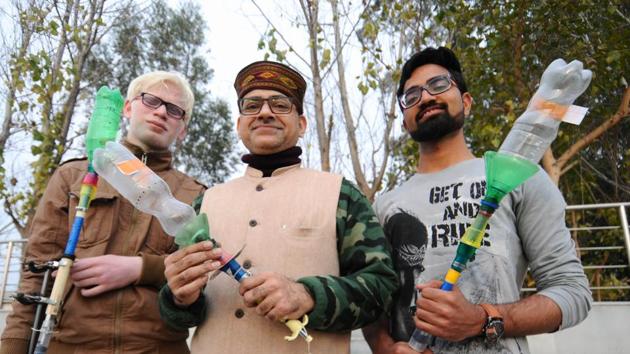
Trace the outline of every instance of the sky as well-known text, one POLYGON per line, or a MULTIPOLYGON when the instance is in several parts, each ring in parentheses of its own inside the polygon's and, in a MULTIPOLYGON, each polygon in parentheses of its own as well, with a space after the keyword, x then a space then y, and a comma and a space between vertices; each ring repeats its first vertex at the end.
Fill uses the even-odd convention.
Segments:
MULTIPOLYGON (((206 34, 206 55, 209 65, 214 71, 214 76, 210 83, 209 88, 213 96, 225 100, 229 106, 234 123, 238 117, 238 110, 235 91, 233 87, 234 80, 240 69, 255 61, 264 59, 265 51, 256 49, 261 36, 270 28, 267 21, 252 0, 210 1, 192 0, 200 5, 208 27, 206 34)), ((299 11, 296 7, 297 2, 283 0, 256 0, 256 4, 265 11, 266 15, 291 43, 304 43, 304 50, 306 46, 300 32, 290 27, 287 17, 292 17, 291 11, 299 11)), ((245 165, 238 165, 232 177, 242 175, 245 165)), ((183 1, 179 0, 167 0, 168 5, 176 7, 183 1)), ((245 153, 245 147, 239 142, 238 147, 240 152, 245 153)), ((309 128, 314 128, 314 124, 310 124, 309 128)))
MULTIPOLYGON (((233 86, 234 79, 241 68, 254 61, 263 59, 265 53, 257 49, 258 42, 268 26, 265 20, 251 0, 209 1, 198 0, 209 28, 206 33, 209 65, 214 71, 214 77, 210 84, 210 90, 215 97, 219 97, 227 101, 230 105, 234 120, 238 117, 235 92, 233 86)), ((258 0, 257 2, 263 9, 276 8, 277 2, 269 0, 258 0)), ((169 4, 175 6, 181 2, 177 0, 170 0, 169 4)))

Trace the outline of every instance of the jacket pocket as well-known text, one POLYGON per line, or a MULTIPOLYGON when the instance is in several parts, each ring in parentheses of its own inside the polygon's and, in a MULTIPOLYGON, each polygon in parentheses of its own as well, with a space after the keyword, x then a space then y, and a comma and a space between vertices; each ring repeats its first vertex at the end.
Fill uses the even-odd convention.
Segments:
POLYGON ((145 243, 142 248, 142 251, 157 255, 162 255, 174 252, 176 248, 174 241, 174 237, 169 236, 163 229, 160 223, 156 217, 152 217, 150 223, 150 224, 145 243))
POLYGON ((287 276, 297 278, 304 276, 320 274, 338 274, 338 260, 335 234, 326 234, 325 228, 321 227, 301 227, 289 227, 281 229, 282 238, 284 245, 277 249, 284 249, 284 262, 283 271, 287 276))
MULTIPOLYGON (((108 241, 111 237, 116 222, 117 208, 116 197, 112 195, 97 195, 91 202, 85 216, 77 247, 82 248, 88 247, 108 241)), ((76 214, 76 208, 79 202, 79 195, 75 192, 70 192, 70 208, 68 211, 71 215, 69 228, 72 228, 76 214)))

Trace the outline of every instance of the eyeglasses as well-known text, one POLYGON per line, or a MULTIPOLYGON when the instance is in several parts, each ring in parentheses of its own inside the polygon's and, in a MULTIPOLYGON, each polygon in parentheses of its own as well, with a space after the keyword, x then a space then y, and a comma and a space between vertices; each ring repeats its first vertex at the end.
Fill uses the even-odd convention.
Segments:
POLYGON ((183 119, 185 115, 185 110, 178 106, 172 103, 165 101, 158 97, 154 95, 144 92, 139 95, 143 104, 148 107, 153 109, 157 109, 161 106, 164 105, 166 109, 167 115, 171 118, 179 120, 183 119))
POLYGON ((239 112, 244 115, 251 115, 258 114, 266 101, 271 111, 276 114, 283 114, 290 113, 293 105, 293 101, 291 97, 283 96, 273 96, 268 98, 254 97, 248 97, 239 99, 238 103, 239 107, 239 112))
POLYGON ((409 108, 417 104, 421 100, 423 91, 426 90, 430 94, 434 96, 442 93, 450 89, 452 85, 452 80, 450 75, 439 75, 427 81, 426 85, 420 86, 413 86, 407 90, 401 95, 398 98, 400 105, 405 109, 409 108))

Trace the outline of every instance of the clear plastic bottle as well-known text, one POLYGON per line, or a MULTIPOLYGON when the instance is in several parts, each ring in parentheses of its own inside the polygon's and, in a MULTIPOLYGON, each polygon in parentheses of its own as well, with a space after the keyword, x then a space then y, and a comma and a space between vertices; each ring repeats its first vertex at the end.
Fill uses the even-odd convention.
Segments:
POLYGON ((560 121, 552 118, 540 111, 525 111, 517 120, 500 147, 499 152, 518 156, 534 163, 538 163, 557 135, 560 121))
POLYGON ((107 141, 111 141, 115 139, 119 129, 120 119, 124 101, 123 97, 118 89, 110 89, 106 86, 102 86, 97 92, 93 111, 86 135, 86 146, 88 157, 88 161, 92 163, 94 150, 104 147, 107 141))
POLYGON ((516 121, 500 147, 499 152, 518 156, 536 164, 538 163, 557 135, 560 123, 566 110, 587 88, 591 80, 592 74, 591 70, 583 70, 583 64, 579 61, 575 60, 567 64, 563 59, 556 59, 547 67, 542 76, 539 88, 531 100, 527 109, 516 121))
POLYGON ((96 172, 109 183, 122 195, 132 203, 136 208, 157 218, 167 234, 173 236, 196 216, 192 207, 174 198, 166 182, 145 165, 120 143, 109 141, 104 148, 95 149, 93 165, 96 172))

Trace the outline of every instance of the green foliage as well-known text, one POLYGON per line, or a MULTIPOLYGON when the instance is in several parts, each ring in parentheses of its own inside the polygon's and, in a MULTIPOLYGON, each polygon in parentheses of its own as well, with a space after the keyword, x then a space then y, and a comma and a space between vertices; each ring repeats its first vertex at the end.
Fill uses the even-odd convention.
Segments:
POLYGON ((169 8, 163 0, 153 1, 148 9, 136 13, 124 14, 120 25, 115 28, 108 44, 99 47, 90 63, 90 87, 95 90, 104 84, 120 88, 125 93, 131 80, 143 73, 155 70, 177 71, 183 74, 190 82, 195 96, 195 105, 192 120, 189 124, 186 139, 177 146, 177 162, 190 174, 208 184, 220 183, 229 176, 236 162, 233 152, 235 141, 230 113, 226 103, 211 96, 207 88, 213 74, 202 54, 205 37, 206 23, 197 4, 184 3, 177 9, 169 8))
POLYGON ((50 177, 58 165, 69 146, 68 133, 82 78, 85 49, 92 46, 103 25, 94 18, 101 16, 103 1, 95 1, 85 4, 79 1, 62 3, 32 1, 27 4, 18 1, 12 10, 16 12, 15 25, 16 47, 7 49, 11 54, 9 62, 5 63, 4 72, 10 73, 5 82, 9 99, 7 103, 10 109, 4 117, 10 124, 3 128, 2 161, 6 159, 5 146, 13 133, 20 130, 22 139, 32 137, 31 153, 37 158, 31 165, 33 178, 27 182, 18 180, 3 169, 0 173, 2 184, 0 193, 5 202, 5 210, 12 218, 18 230, 23 231, 50 177), (8 178, 11 182, 8 186, 4 183, 8 178))
MULTIPOLYGON (((563 124, 559 135, 552 147, 555 157, 559 156, 578 140, 608 119, 616 112, 628 81, 627 74, 630 68, 630 27, 628 23, 630 11, 620 0, 608 2, 604 12, 600 3, 589 1, 574 2, 569 0, 532 2, 520 0, 483 1, 469 1, 453 0, 431 7, 433 26, 428 26, 430 38, 425 37, 423 45, 444 45, 456 51, 462 65, 469 90, 474 99, 472 114, 467 121, 465 128, 469 145, 478 157, 486 150, 496 150, 516 119, 525 109, 546 66, 555 59, 579 60, 595 74, 589 89, 577 100, 576 104, 588 107, 590 111, 581 127, 563 124)), ((623 168, 627 155, 630 132, 628 123, 623 121, 616 127, 610 130, 598 140, 580 152, 572 169, 562 176, 560 186, 569 204, 630 200, 630 169, 623 168)), ((404 15, 392 16, 390 8, 382 18, 389 19, 389 25, 396 29, 404 15)), ((400 161, 406 161, 404 157, 395 157, 400 161)))
MULTIPOLYGON (((474 99, 472 114, 466 122, 465 130, 469 145, 478 157, 486 150, 496 150, 516 119, 525 109, 547 65, 557 58, 582 61, 587 69, 593 70, 593 79, 589 88, 574 104, 589 107, 589 113, 580 127, 564 123, 552 149, 556 158, 569 149, 574 143, 613 116, 618 109, 622 95, 628 86, 630 67, 630 9, 620 0, 608 1, 604 7, 601 2, 560 0, 556 1, 491 0, 463 1, 450 0, 432 7, 432 26, 427 27, 422 45, 443 45, 451 48, 457 53, 463 68, 468 88, 474 99)), ((630 121, 626 116, 621 122, 578 153, 577 157, 567 165, 559 185, 568 204, 581 204, 630 201, 630 121)), ((395 185, 415 171, 417 144, 397 144, 391 175, 395 185)), ((607 270, 587 270, 592 286, 626 285, 630 283, 630 274, 626 268, 607 270)), ((605 232, 583 232, 576 235, 577 243, 582 247, 623 245, 619 229, 605 232)), ((624 251, 582 251, 582 259, 585 265, 622 264, 629 262, 624 251)), ((602 226, 620 224, 614 211, 598 211, 588 218, 579 213, 567 223, 583 226, 602 226)), ((380 23, 382 28, 398 28, 404 15, 391 16, 396 1, 382 1, 380 11, 386 15, 380 23)), ((630 293, 626 292, 601 290, 595 293, 602 300, 629 300, 630 293)))

